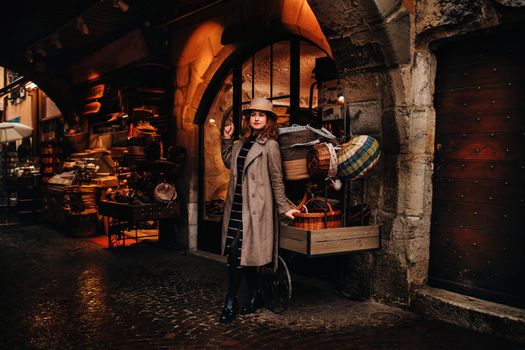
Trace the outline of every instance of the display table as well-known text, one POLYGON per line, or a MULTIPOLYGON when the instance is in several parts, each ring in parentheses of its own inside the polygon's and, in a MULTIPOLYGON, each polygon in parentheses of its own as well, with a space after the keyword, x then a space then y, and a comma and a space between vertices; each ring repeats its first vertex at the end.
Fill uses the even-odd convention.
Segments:
POLYGON ((180 203, 174 202, 169 204, 153 203, 136 205, 103 200, 99 201, 99 214, 108 217, 113 218, 118 224, 111 228, 107 228, 108 242, 108 247, 111 248, 118 246, 125 245, 126 237, 130 238, 134 238, 137 243, 139 236, 127 236, 124 232, 126 228, 136 227, 136 223, 147 221, 159 221, 158 235, 158 239, 161 244, 166 244, 172 241, 174 235, 176 230, 175 222, 180 217, 181 207, 180 203))
POLYGON ((70 235, 76 237, 87 237, 96 235, 98 222, 96 201, 99 196, 100 186, 92 185, 77 185, 71 186, 55 184, 49 184, 42 186, 43 200, 44 205, 43 212, 43 217, 46 222, 56 225, 65 231, 70 235))

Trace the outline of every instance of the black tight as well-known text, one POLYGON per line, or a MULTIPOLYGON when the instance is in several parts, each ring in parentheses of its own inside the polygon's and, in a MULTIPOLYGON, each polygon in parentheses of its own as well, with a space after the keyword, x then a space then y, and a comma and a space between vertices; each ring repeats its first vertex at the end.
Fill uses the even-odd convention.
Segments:
POLYGON ((236 296, 244 274, 247 281, 250 291, 258 289, 257 266, 242 267, 238 266, 240 265, 239 257, 240 259, 240 252, 238 248, 239 240, 239 235, 237 235, 233 241, 230 248, 228 256, 228 278, 229 276, 228 285, 228 297, 232 298, 236 296))
POLYGON ((236 296, 242 280, 243 276, 245 277, 250 291, 258 290, 258 284, 257 267, 253 266, 239 268, 230 266, 228 269, 228 275, 229 279, 228 284, 228 297, 232 298, 236 296))
POLYGON ((258 278, 257 267, 255 266, 249 266, 251 267, 246 267, 244 268, 245 272, 245 277, 249 287, 250 291, 258 289, 258 278))

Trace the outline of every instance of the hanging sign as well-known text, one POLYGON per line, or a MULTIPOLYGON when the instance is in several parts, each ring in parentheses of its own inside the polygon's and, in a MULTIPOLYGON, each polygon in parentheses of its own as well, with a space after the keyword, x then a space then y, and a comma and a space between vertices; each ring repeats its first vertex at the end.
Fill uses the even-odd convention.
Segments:
POLYGON ((338 120, 343 119, 344 115, 343 111, 343 105, 339 103, 339 96, 342 92, 337 80, 324 82, 319 90, 319 94, 318 103, 320 108, 322 121, 338 120))

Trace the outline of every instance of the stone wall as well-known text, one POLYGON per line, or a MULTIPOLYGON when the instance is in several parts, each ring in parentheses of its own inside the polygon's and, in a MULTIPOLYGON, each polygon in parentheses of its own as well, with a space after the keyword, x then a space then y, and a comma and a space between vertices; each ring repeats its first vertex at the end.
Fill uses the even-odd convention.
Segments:
POLYGON ((353 134, 368 134, 379 139, 382 149, 382 155, 379 163, 367 176, 365 200, 371 206, 373 220, 382 225, 381 241, 383 245, 379 251, 353 254, 349 256, 343 291, 352 297, 371 298, 403 306, 407 306, 411 282, 420 283, 425 280, 428 267, 428 227, 430 214, 427 209, 429 205, 431 160, 428 144, 432 150, 431 130, 433 125, 431 96, 423 99, 421 94, 427 85, 412 80, 412 74, 431 74, 432 67, 424 57, 414 58, 411 42, 411 23, 413 19, 413 3, 408 1, 339 1, 330 7, 321 1, 310 1, 331 46, 349 107, 353 134))
POLYGON ((331 45, 335 61, 345 87, 345 95, 351 110, 361 110, 359 118, 352 121, 355 132, 379 137, 382 147, 382 159, 374 171, 369 174, 366 201, 373 205, 373 215, 376 221, 382 224, 382 248, 377 252, 354 254, 349 258, 344 290, 349 296, 371 298, 406 307, 410 302, 410 294, 413 287, 425 284, 428 277, 430 234, 430 222, 432 203, 432 182, 435 124, 435 113, 433 105, 435 70, 437 62, 431 49, 442 40, 478 30, 523 19, 522 1, 458 1, 436 0, 406 1, 339 1, 327 7, 322 1, 310 0, 311 4, 331 45))

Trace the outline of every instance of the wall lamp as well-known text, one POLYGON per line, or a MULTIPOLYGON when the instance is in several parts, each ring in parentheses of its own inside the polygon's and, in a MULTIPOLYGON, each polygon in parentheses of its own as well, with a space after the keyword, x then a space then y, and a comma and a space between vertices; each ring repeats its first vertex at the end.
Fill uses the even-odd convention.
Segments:
POLYGON ((89 28, 82 16, 80 16, 77 18, 76 25, 76 29, 80 31, 82 35, 88 35, 90 32, 89 28))
POLYGON ((113 7, 118 8, 121 12, 126 13, 129 9, 130 5, 124 1, 122 0, 113 0, 113 7))

